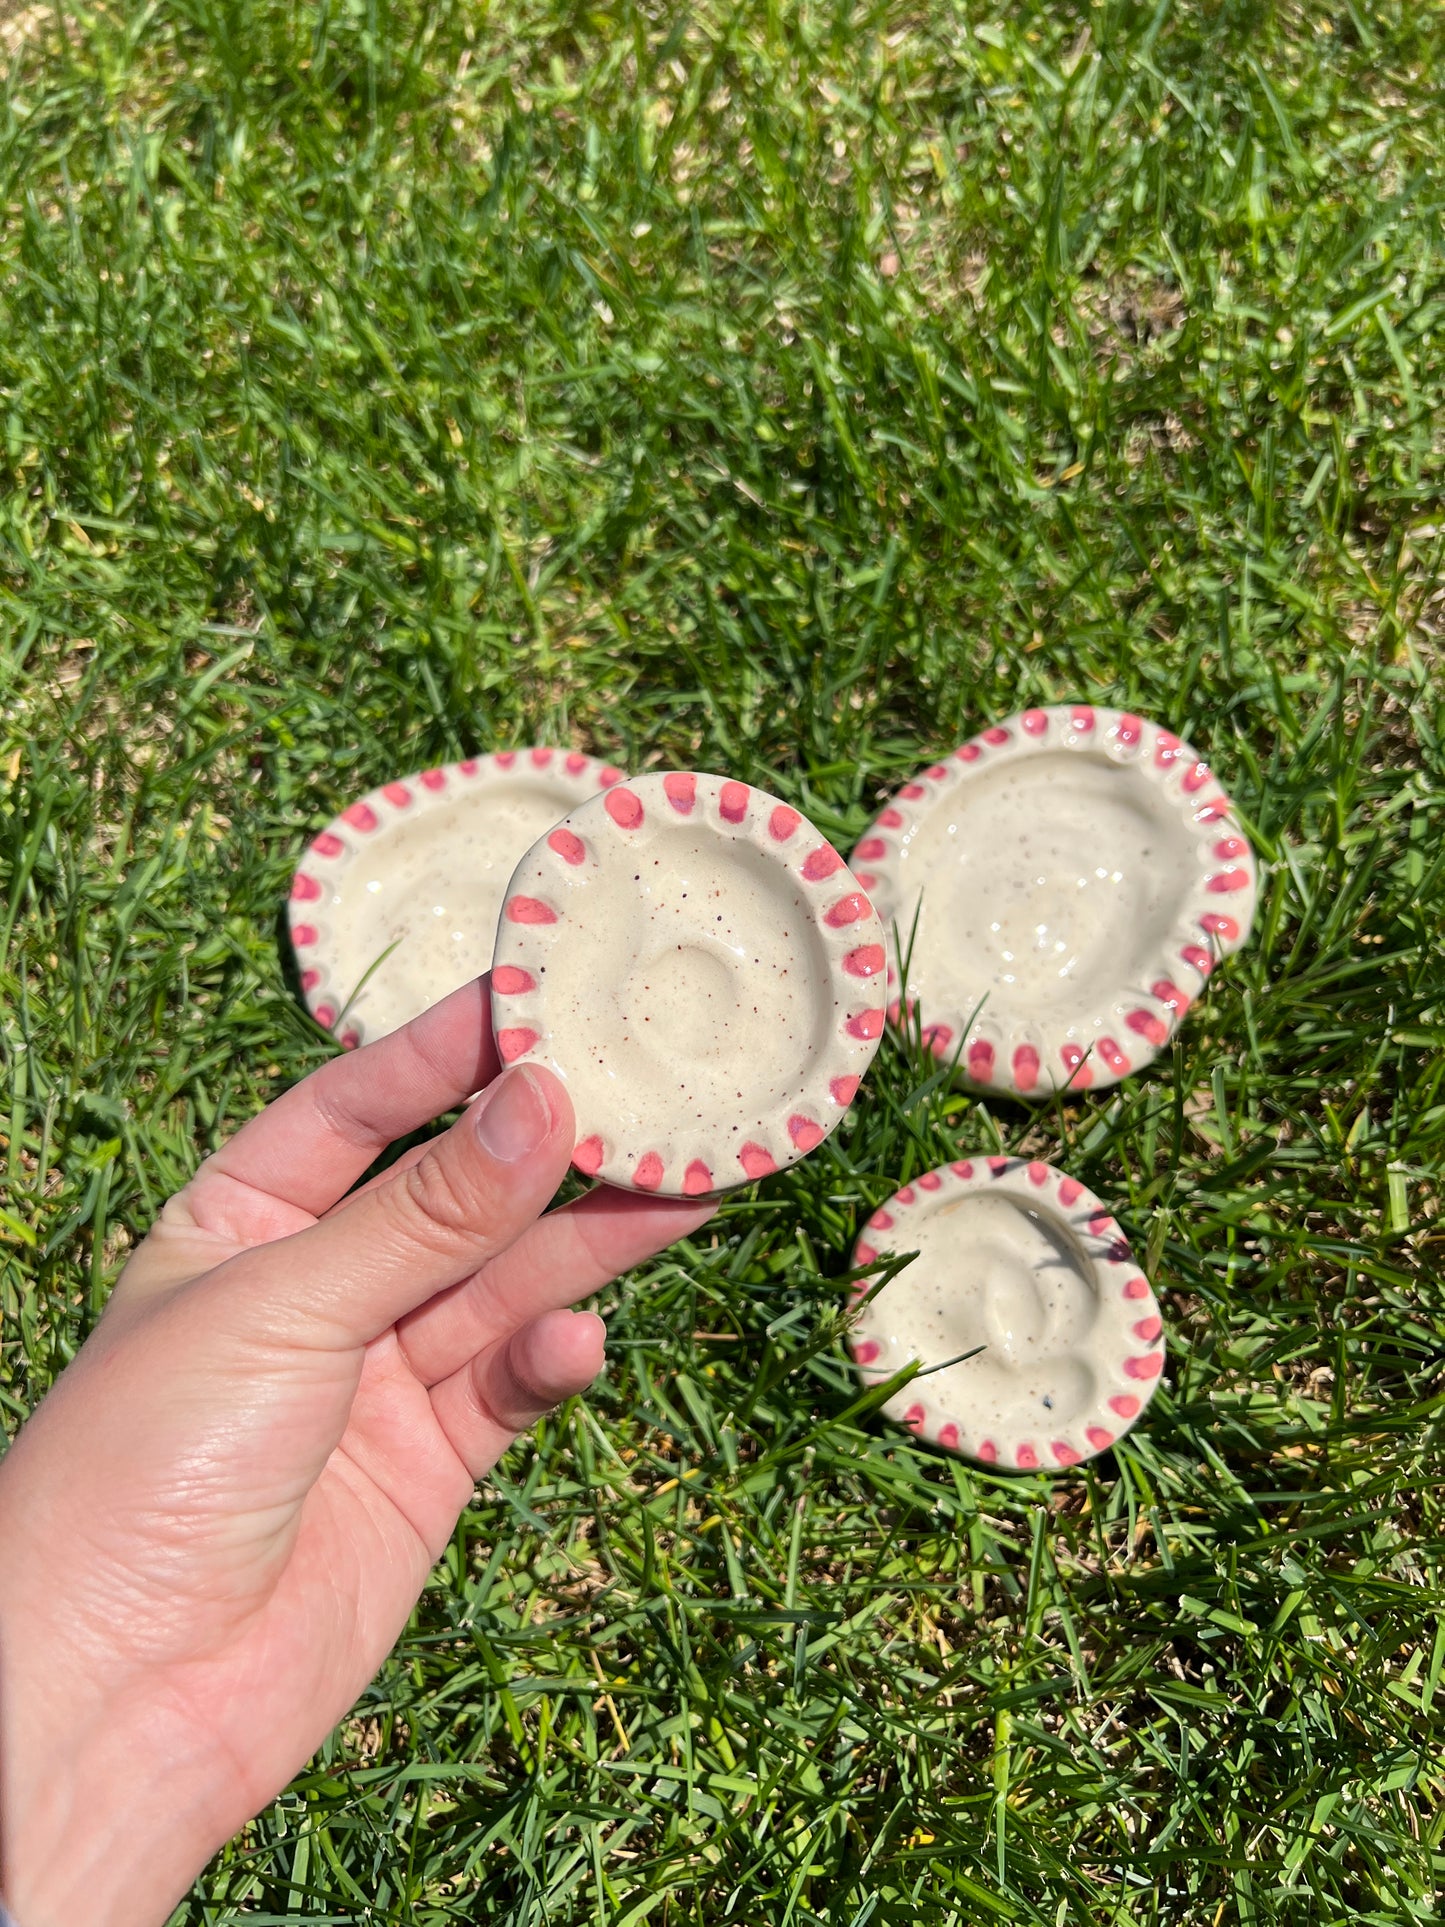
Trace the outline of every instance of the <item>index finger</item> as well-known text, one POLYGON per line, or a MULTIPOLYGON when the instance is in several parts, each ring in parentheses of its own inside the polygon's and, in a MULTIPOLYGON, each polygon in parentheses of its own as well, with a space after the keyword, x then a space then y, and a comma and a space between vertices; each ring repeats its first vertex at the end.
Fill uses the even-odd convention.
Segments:
POLYGON ((392 1034, 327 1063, 274 1101, 207 1160, 207 1168, 320 1216, 339 1200, 389 1144, 460 1104, 494 1079, 501 1068, 491 1033, 489 973, 460 988, 392 1034))

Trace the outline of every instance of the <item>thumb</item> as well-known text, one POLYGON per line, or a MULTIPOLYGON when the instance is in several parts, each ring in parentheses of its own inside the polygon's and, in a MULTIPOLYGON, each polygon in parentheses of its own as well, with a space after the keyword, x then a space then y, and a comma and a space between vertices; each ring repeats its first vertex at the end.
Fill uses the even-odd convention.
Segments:
POLYGON ((418 1160, 350 1199, 312 1227, 239 1256, 210 1274, 201 1288, 217 1293, 216 1315, 257 1337, 332 1351, 363 1346, 437 1292, 459 1282, 513 1243, 546 1207, 566 1172, 576 1139, 570 1102, 562 1082, 539 1066, 508 1068, 418 1160))

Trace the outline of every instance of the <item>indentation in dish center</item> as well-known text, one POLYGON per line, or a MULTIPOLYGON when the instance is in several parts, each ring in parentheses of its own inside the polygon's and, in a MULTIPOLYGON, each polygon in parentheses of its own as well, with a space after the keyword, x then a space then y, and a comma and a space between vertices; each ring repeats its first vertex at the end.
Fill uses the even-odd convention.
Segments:
POLYGON ((878 1300, 905 1355, 958 1361, 929 1376, 928 1390, 942 1405, 998 1416, 1024 1398, 1040 1416, 1062 1426, 1093 1402, 1097 1387, 1093 1346, 1099 1306, 1088 1263, 1061 1228, 1010 1197, 973 1195, 954 1201, 908 1227, 907 1238, 920 1254, 878 1300), (960 1255, 965 1254, 966 1276, 959 1276, 960 1255))
POLYGON ((714 1064, 737 1049, 740 1004, 740 961, 727 946, 697 939, 662 947, 635 968, 623 991, 620 1003, 631 1035, 644 1039, 652 1049, 674 1060, 714 1064))
MULTIPOLYGON (((592 918, 587 944, 560 945, 548 963, 548 987, 560 1010, 587 1011, 610 992, 621 1023, 593 1041, 590 1062, 571 1068, 579 1108, 611 1116, 619 1141, 650 1146, 686 1129, 703 1134, 718 1115, 739 1120, 735 1135, 740 1145, 806 1065, 824 1046, 834 1011, 816 998, 814 985, 827 974, 826 956, 797 881, 785 863, 743 841, 706 836, 661 818, 661 828, 638 838, 630 853, 632 887, 611 885, 613 914, 592 918)), ((595 888, 579 870, 577 887, 595 888)))
MULTIPOLYGON (((903 852, 903 875, 929 879, 921 904, 913 974, 916 988, 938 994, 950 987, 970 1005, 986 992, 991 1013, 1002 1019, 1016 1008, 1087 1012, 1120 975, 1120 939, 1147 957, 1161 943, 1198 868, 1194 842, 1167 802, 1133 772, 1092 757, 1060 752, 1021 760, 958 788, 955 797, 919 824, 903 852)), ((905 930, 913 912, 908 907, 899 925, 905 930)))

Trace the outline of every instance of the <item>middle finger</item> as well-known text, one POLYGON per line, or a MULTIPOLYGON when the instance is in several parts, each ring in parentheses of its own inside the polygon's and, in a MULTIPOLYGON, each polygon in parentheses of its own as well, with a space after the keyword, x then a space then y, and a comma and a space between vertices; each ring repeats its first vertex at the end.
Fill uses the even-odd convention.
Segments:
POLYGON ((531 1224, 514 1243, 466 1280, 436 1295, 407 1315, 397 1327, 403 1355, 423 1385, 436 1385, 494 1342, 546 1311, 571 1306, 708 1222, 717 1203, 647 1197, 601 1185, 584 1196, 531 1224))

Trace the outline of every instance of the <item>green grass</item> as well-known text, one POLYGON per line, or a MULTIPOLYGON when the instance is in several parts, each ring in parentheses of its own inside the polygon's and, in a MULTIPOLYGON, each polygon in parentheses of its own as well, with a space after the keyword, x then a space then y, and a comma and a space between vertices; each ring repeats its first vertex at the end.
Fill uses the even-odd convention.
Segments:
POLYGON ((0 1237, 0 1406, 11 1429, 72 1354, 134 1239, 206 1149, 330 1049, 295 1003, 277 912, 300 843, 355 789, 477 746, 572 739, 632 767, 694 763, 765 783, 847 845, 886 789, 994 714, 1081 693, 1138 707, 1202 744, 1246 813, 1265 865, 1258 931, 1154 1070, 1119 1090, 1035 1113, 952 1094, 890 1042, 848 1129, 802 1166, 729 1203, 711 1232, 612 1293, 607 1379, 514 1451, 468 1515, 396 1655, 322 1759, 209 1870, 176 1920, 777 1925, 1401 1922, 1436 1919, 1442 1867, 1442 1157, 1445 1153, 1445 16, 1435 4, 861 4, 707 0, 695 7, 391 0, 155 0, 0 24, 0 868, 6 1191, 0 1237), (1134 1437, 1076 1476, 991 1477, 858 1412, 838 1338, 848 1247, 863 1214, 911 1172, 980 1145, 1055 1158, 1113 1202, 1160 1289, 1173 1343, 1169 1381, 1134 1437))

